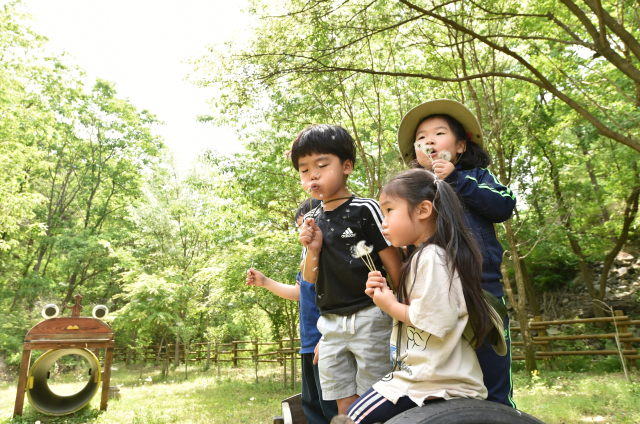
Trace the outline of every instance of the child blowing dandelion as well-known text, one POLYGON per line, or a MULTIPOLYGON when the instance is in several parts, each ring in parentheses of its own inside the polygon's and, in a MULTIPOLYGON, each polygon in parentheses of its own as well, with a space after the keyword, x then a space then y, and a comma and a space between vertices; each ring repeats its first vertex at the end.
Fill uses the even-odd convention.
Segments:
MULTIPOLYGON (((482 250, 482 288, 502 301, 503 294, 500 265, 502 261, 503 249, 495 234, 494 225, 510 218, 516 203, 516 198, 513 192, 499 181, 489 170, 491 159, 483 149, 483 134, 478 120, 466 106, 453 100, 440 99, 425 102, 413 108, 403 117, 398 132, 398 143, 404 161, 408 164, 414 164, 433 171, 437 177, 450 185, 464 204, 465 221, 482 250)), ((486 342, 476 350, 488 392, 488 400, 514 407, 510 354, 500 357, 486 342)), ((508 315, 504 321, 504 331, 509 336, 508 315)), ((510 351, 510 341, 507 336, 507 346, 510 351)))

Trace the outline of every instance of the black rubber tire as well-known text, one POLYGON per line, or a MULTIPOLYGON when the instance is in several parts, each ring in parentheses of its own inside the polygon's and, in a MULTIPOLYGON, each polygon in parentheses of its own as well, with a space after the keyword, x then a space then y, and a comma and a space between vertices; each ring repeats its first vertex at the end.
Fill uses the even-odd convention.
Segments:
POLYGON ((385 422, 385 424, 449 424, 453 423, 460 424, 544 424, 543 422, 527 414, 516 409, 492 402, 472 399, 459 399, 431 401, 421 407, 417 407, 407 411, 385 422))

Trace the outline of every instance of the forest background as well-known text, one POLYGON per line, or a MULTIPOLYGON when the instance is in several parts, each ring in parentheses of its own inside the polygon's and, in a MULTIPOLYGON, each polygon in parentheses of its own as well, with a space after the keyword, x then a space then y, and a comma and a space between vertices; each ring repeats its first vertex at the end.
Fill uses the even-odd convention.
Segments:
POLYGON ((512 219, 496 227, 505 248, 503 267, 505 287, 515 318, 523 329, 527 370, 536 369, 527 324, 528 317, 541 314, 536 294, 582 282, 594 303, 583 308, 583 316, 601 316, 611 267, 618 253, 638 242, 637 214, 640 185, 637 156, 640 151, 640 3, 632 1, 562 0, 523 3, 503 0, 459 1, 256 1, 244 12, 257 16, 246 40, 210 46, 207 55, 193 59, 189 80, 202 87, 215 87, 218 92, 211 115, 199 117, 202 121, 235 126, 245 151, 228 157, 206 151, 188 173, 179 173, 161 139, 154 135, 155 116, 118 97, 113 83, 98 79, 92 87, 82 84, 82 69, 64 56, 51 57, 44 50, 46 39, 31 30, 18 2, 7 5, 0 13, 0 305, 0 355, 9 367, 18 364, 24 333, 39 320, 44 304, 67 305, 79 291, 86 305, 107 304, 118 344, 133 348, 162 340, 202 340, 277 339, 296 336, 298 305, 246 287, 243 278, 249 265, 282 282, 294 284, 301 252, 292 213, 306 196, 286 155, 297 132, 311 123, 336 123, 348 129, 357 141, 358 160, 348 188, 359 196, 376 198, 387 177, 404 168, 396 144, 396 131, 402 115, 425 99, 452 98, 467 104, 479 117, 492 163, 489 170, 516 193, 518 204, 512 219))

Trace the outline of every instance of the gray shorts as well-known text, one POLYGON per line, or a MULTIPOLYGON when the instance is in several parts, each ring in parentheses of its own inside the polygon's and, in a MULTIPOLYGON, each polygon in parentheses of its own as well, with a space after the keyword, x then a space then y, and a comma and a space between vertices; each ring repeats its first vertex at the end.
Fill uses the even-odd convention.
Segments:
POLYGON ((335 400, 345 398, 356 394, 361 395, 370 388, 380 379, 391 371, 390 356, 390 339, 393 321, 391 317, 375 305, 348 316, 342 316, 331 314, 325 314, 320 317, 317 323, 318 329, 322 335, 319 350, 319 372, 322 391, 323 400, 335 400))

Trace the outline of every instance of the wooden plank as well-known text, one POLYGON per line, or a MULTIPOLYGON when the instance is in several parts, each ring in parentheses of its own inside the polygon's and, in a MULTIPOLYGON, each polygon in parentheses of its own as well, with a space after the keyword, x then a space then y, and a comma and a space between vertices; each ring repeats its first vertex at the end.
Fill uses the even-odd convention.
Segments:
POLYGON ((256 355, 258 356, 258 357, 274 355, 278 355, 279 353, 276 351, 272 352, 269 352, 256 355))
MULTIPOLYGON (((620 353, 616 350, 595 350, 593 351, 565 351, 543 352, 536 352, 536 356, 542 356, 540 357, 551 356, 566 356, 599 355, 617 355, 620 353)), ((638 352, 635 350, 622 350, 623 355, 631 354, 635 354, 638 352)))
POLYGON ((74 340, 71 344, 70 341, 63 342, 57 341, 54 342, 50 341, 36 341, 34 342, 24 343, 23 347, 26 347, 31 350, 48 350, 52 349, 73 348, 85 348, 89 349, 100 348, 111 348, 113 345, 113 341, 88 342, 84 342, 78 343, 74 340))
POLYGON ((52 338, 53 335, 56 338, 86 338, 87 333, 98 338, 103 337, 113 339, 113 331, 107 324, 100 320, 94 318, 82 317, 74 318, 62 317, 60 318, 55 318, 43 321, 35 325, 27 334, 24 341, 28 341, 39 338, 52 338))
MULTIPOLYGON (((551 342, 547 341, 535 341, 534 340, 533 345, 537 345, 544 346, 549 344, 551 342)), ((513 346, 523 346, 525 342, 521 341, 512 341, 511 344, 513 346)))
POLYGON ((103 378, 103 384, 101 396, 101 403, 100 410, 106 410, 108 401, 110 382, 111 367, 113 355, 113 348, 107 348, 105 355, 105 363, 103 378))
POLYGON ((31 350, 25 348, 22 355, 21 363, 18 380, 18 384, 14 409, 14 415, 21 416, 23 411, 24 399, 27 379, 29 367, 30 366, 31 350))
MULTIPOLYGON (((546 321, 539 321, 541 322, 533 321, 529 322, 530 329, 537 329, 542 326, 560 325, 569 324, 591 323, 606 322, 614 322, 614 317, 601 317, 599 318, 594 318, 580 319, 568 320, 546 321)), ((619 316, 615 318, 615 321, 620 321, 629 320, 629 316, 619 316)))
MULTIPOLYGON (((543 337, 537 336, 532 338, 535 341, 542 341, 565 340, 571 340, 594 339, 615 339, 616 333, 605 333, 603 334, 592 334, 572 335, 550 336, 543 337)), ((620 337, 630 337, 634 335, 631 333, 620 333, 620 337)))

